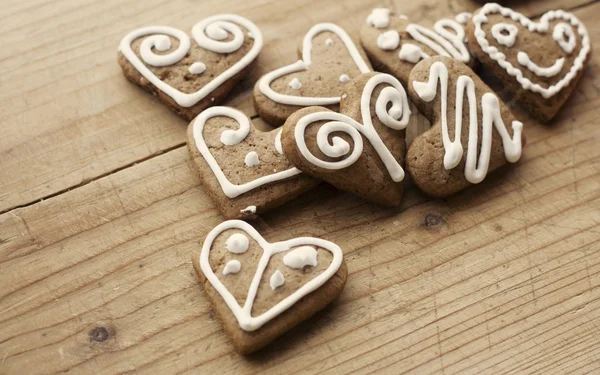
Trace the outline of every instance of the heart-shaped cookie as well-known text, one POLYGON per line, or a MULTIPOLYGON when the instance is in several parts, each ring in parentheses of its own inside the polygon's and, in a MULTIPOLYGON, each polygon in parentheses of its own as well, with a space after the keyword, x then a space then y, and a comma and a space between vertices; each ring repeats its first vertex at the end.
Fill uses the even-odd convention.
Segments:
POLYGON ((486 67, 503 82, 505 86, 532 115, 543 121, 548 121, 554 117, 572 93, 582 75, 591 55, 591 45, 589 35, 583 23, 572 14, 559 10, 545 13, 537 23, 515 11, 497 4, 489 3, 482 7, 473 17, 467 29, 467 35, 471 50, 486 67))
POLYGON ((508 163, 514 163, 520 159, 524 139, 522 135, 523 124, 514 117, 507 107, 483 81, 466 65, 448 57, 437 56, 423 61, 415 66, 409 77, 409 95, 418 108, 432 124, 432 128, 416 138, 410 146, 407 155, 407 169, 416 185, 427 194, 436 197, 444 197, 455 193, 471 185, 481 182, 488 173, 508 163))
POLYGON ((282 204, 294 198, 303 192, 317 185, 317 181, 303 174, 297 169, 283 156, 280 143, 280 130, 261 132, 255 129, 248 117, 241 112, 232 108, 219 106, 207 109, 191 122, 188 129, 188 148, 200 174, 206 191, 215 202, 220 212, 227 218, 246 218, 282 204))
POLYGON ((415 65, 424 58, 437 55, 449 56, 471 65, 475 63, 466 47, 464 27, 462 25, 468 21, 470 14, 462 13, 457 16, 456 20, 444 19, 437 21, 432 29, 410 22, 406 16, 394 14, 391 10, 383 8, 375 8, 367 18, 367 22, 361 29, 360 37, 361 43, 376 70, 390 73, 396 77, 406 86, 410 72, 415 65))
POLYGON ((269 243, 248 223, 236 219, 222 223, 213 229, 206 237, 200 253, 194 252, 193 264, 210 298, 226 332, 231 336, 234 346, 240 353, 245 354, 258 350, 283 333, 323 308, 339 296, 345 284, 347 272, 340 247, 326 240, 309 237, 301 237, 279 242, 269 243))
POLYGON ((231 14, 222 14, 207 18, 195 25, 191 31, 195 44, 185 32, 175 28, 164 26, 149 26, 132 31, 123 38, 119 46, 119 62, 126 77, 137 85, 156 95, 173 110, 185 118, 191 120, 205 108, 219 103, 226 95, 241 79, 262 48, 263 42, 261 30, 253 23, 242 17, 231 14))
POLYGON ((261 78, 255 86, 253 96, 256 109, 262 119, 274 125, 280 125, 295 111, 303 107, 319 105, 337 109, 340 101, 340 97, 345 85, 355 76, 370 71, 370 65, 361 48, 357 46, 346 32, 340 27, 331 23, 320 23, 312 27, 304 37, 301 47, 301 60, 268 73, 261 78))
POLYGON ((351 192, 373 202, 386 205, 399 205, 402 199, 404 171, 402 167, 406 150, 403 130, 407 125, 411 114, 406 93, 400 82, 390 75, 381 73, 366 73, 356 78, 348 84, 342 98, 340 114, 321 107, 310 107, 298 111, 288 118, 283 128, 282 143, 284 154, 299 169, 310 175, 323 180, 343 190, 351 192))

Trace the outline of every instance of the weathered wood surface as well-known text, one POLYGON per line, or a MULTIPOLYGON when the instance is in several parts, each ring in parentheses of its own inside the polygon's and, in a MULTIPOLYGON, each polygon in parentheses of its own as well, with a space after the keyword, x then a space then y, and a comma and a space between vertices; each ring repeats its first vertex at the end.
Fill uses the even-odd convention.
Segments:
MULTIPOLYGON (((384 209, 326 187, 262 218, 257 227, 272 240, 299 235, 321 236, 343 245, 350 272, 347 288, 334 306, 281 338, 274 346, 246 359, 234 353, 194 275, 189 256, 207 231, 222 220, 203 190, 184 147, 186 123, 121 77, 114 50, 126 31, 144 24, 167 24, 188 30, 199 18, 221 12, 235 12, 254 20, 265 33, 266 45, 257 68, 228 102, 254 115, 248 91, 259 74, 293 60, 297 40, 316 21, 334 21, 355 35, 372 7, 382 2, 356 0, 326 3, 319 1, 202 1, 74 1, 15 0, 3 5, 0 14, 0 114, 0 286, 0 373, 112 373, 305 372, 364 373, 376 371, 395 373, 587 373, 600 371, 600 135, 599 62, 596 55, 575 95, 550 127, 527 121, 527 150, 518 166, 448 200, 429 200, 410 186, 401 209, 384 209)), ((477 6, 465 0, 383 1, 416 20, 427 22, 477 6)), ((514 5, 529 16, 557 7, 572 8, 588 27, 593 40, 600 40, 600 3, 590 1, 528 1, 514 5)))

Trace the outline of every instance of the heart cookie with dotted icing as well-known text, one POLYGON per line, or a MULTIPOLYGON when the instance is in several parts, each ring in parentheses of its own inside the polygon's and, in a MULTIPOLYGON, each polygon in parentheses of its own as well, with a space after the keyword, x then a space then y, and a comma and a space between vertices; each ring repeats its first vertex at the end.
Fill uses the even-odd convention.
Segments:
POLYGON ((288 118, 283 127, 282 142, 284 154, 297 168, 312 176, 323 180, 342 190, 348 191, 376 203, 393 206, 400 205, 402 197, 404 173, 403 164, 406 151, 404 129, 408 125, 411 113, 406 92, 400 82, 390 75, 381 73, 366 73, 352 80, 347 86, 342 97, 340 114, 321 107, 310 107, 298 111, 288 118))
POLYGON ((127 34, 120 43, 118 60, 126 77, 135 84, 155 95, 170 108, 185 118, 191 120, 204 109, 221 102, 243 77, 263 47, 262 33, 254 23, 242 17, 231 14, 222 14, 206 18, 192 27, 192 39, 183 31, 169 26, 153 26, 140 28, 127 34))
POLYGON ((204 111, 189 124, 188 131, 188 148, 201 177, 206 192, 210 195, 220 212, 227 218, 248 218, 289 201, 318 184, 317 181, 303 174, 283 156, 280 140, 280 130, 265 132, 258 131, 244 113, 229 107, 216 106, 204 111))
POLYGON ((489 173, 508 163, 515 163, 520 159, 524 143, 523 126, 496 95, 469 67, 458 61, 447 57, 437 56, 423 61, 416 65, 409 77, 409 95, 419 110, 431 123, 433 127, 413 140, 407 154, 407 169, 416 185, 426 194, 436 197, 446 197, 474 184, 480 183, 489 173))
POLYGON ((311 106, 326 106, 332 109, 338 109, 342 91, 348 82, 356 76, 371 70, 370 65, 363 51, 341 27, 331 23, 320 23, 312 27, 304 37, 300 50, 301 59, 292 64, 279 68, 264 75, 256 84, 253 92, 253 96, 256 109, 261 118, 273 125, 281 125, 295 111, 301 108, 311 106))
POLYGON ((244 354, 259 350, 277 337, 322 309, 341 294, 347 277, 347 270, 340 247, 332 242, 312 237, 302 237, 276 242, 268 242, 248 223, 237 220, 222 222, 207 235, 200 251, 193 254, 193 263, 226 333, 230 336, 237 351, 244 354))
POLYGON ((444 19, 438 21, 430 28, 412 22, 405 16, 396 14, 389 9, 383 8, 375 8, 368 16, 365 23, 361 29, 360 36, 361 43, 376 70, 389 73, 395 76, 406 86, 410 71, 421 60, 431 56, 439 55, 452 57, 467 64, 471 65, 475 63, 466 46, 464 26, 470 18, 470 13, 462 13, 457 16, 456 20, 444 19))
POLYGON ((537 21, 533 21, 521 14, 498 4, 489 3, 475 13, 467 28, 467 33, 470 49, 487 68, 502 81, 505 87, 533 116, 542 121, 549 121, 555 116, 573 92, 591 57, 591 43, 586 27, 575 15, 560 10, 547 12, 537 21))

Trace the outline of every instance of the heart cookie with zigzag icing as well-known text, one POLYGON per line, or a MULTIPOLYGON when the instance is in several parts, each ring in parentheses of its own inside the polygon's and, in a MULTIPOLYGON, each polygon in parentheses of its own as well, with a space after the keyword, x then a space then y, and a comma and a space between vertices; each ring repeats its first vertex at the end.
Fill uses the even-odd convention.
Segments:
POLYGON ((340 247, 326 240, 310 237, 301 237, 273 243, 268 242, 248 223, 237 220, 222 222, 206 236, 200 252, 194 252, 192 261, 226 333, 230 336, 237 351, 244 354, 259 350, 277 337, 323 308, 338 297, 342 291, 347 277, 347 270, 340 247))

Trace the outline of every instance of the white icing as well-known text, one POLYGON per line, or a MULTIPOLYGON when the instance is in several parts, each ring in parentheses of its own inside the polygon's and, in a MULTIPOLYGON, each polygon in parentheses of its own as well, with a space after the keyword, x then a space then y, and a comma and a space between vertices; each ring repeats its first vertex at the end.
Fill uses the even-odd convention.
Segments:
POLYGON ((285 278, 282 273, 278 270, 276 270, 272 275, 270 279, 270 285, 271 289, 275 290, 277 288, 281 286, 285 283, 285 278))
POLYGON ((334 44, 333 40, 331 38, 327 38, 325 42, 326 45, 330 46, 334 44))
POLYGON ((225 266, 223 270, 223 275, 234 274, 238 274, 241 269, 241 263, 237 260, 230 260, 225 266))
POLYGON ((317 251, 314 247, 310 246, 303 246, 294 249, 286 254, 283 258, 283 262, 285 265, 294 269, 302 269, 307 266, 311 266, 313 267, 317 265, 317 251))
POLYGON ((247 34, 248 38, 253 39, 254 39, 254 34, 252 32, 248 31, 247 34))
POLYGON ((258 155, 255 151, 250 151, 252 152, 248 152, 244 160, 245 164, 249 167, 253 167, 259 165, 260 163, 258 155))
MULTIPOLYGON (((541 18, 539 22, 534 22, 520 13, 514 11, 494 3, 489 3, 484 5, 480 12, 472 18, 475 26, 475 36, 478 43, 481 48, 491 59, 496 61, 500 66, 506 70, 509 75, 514 76, 524 89, 541 94, 545 98, 549 98, 557 94, 573 80, 582 68, 591 49, 589 35, 584 25, 572 14, 560 10, 547 12, 541 18), (524 76, 522 71, 507 60, 507 56, 490 44, 486 38, 486 33, 482 28, 482 24, 488 22, 487 14, 498 13, 505 17, 510 17, 513 21, 518 22, 524 27, 532 32, 547 33, 549 28, 549 22, 557 19, 565 21, 575 28, 580 36, 582 45, 579 53, 575 59, 572 66, 562 79, 555 84, 548 87, 542 87, 539 83, 534 83, 529 79, 524 76)), ((572 42, 561 43, 562 48, 564 44, 569 49, 577 43, 574 37, 572 42)), ((557 33, 555 40, 562 39, 557 33)))
POLYGON ((323 32, 331 32, 337 35, 342 41, 348 50, 349 54, 361 73, 365 73, 371 71, 350 37, 343 29, 336 25, 331 23, 321 23, 315 25, 308 31, 303 40, 302 55, 302 59, 290 65, 280 68, 268 73, 261 78, 258 84, 261 92, 270 99, 276 102, 283 104, 302 106, 327 105, 338 104, 340 101, 340 97, 305 97, 281 94, 274 91, 270 86, 271 82, 280 77, 300 71, 304 71, 308 70, 312 62, 311 52, 312 50, 312 41, 315 36, 323 32))
POLYGON ((279 154, 283 155, 283 153, 281 141, 281 137, 282 129, 281 129, 277 132, 275 140, 275 148, 279 154))
POLYGON ((243 214, 252 214, 256 213, 257 207, 255 205, 251 205, 239 211, 243 214))
POLYGON ((206 69, 206 65, 204 63, 200 62, 195 62, 190 66, 188 70, 192 74, 198 75, 203 73, 206 69))
POLYGON ((297 90, 301 88, 302 86, 302 85, 298 78, 294 78, 289 82, 289 86, 293 89, 297 90))
POLYGON ((475 83, 469 76, 463 75, 458 77, 456 83, 457 88, 455 109, 456 113, 454 133, 456 139, 450 140, 447 115, 448 111, 447 104, 449 73, 443 62, 436 62, 431 65, 428 82, 413 82, 413 87, 421 99, 427 102, 431 101, 436 97, 439 79, 441 91, 441 120, 443 143, 445 151, 444 166, 447 170, 455 168, 461 161, 463 154, 463 147, 461 142, 462 124, 463 96, 467 95, 469 107, 469 133, 465 176, 468 181, 475 184, 481 182, 487 174, 491 152, 492 135, 494 125, 502 139, 505 156, 508 162, 514 163, 520 159, 522 149, 521 138, 523 124, 517 120, 512 122, 513 138, 511 138, 502 119, 499 100, 493 93, 485 93, 481 99, 482 121, 482 134, 480 155, 478 161, 478 113, 475 83))
POLYGON ((572 27, 568 24, 563 22, 559 22, 554 28, 553 33, 553 39, 558 42, 561 47, 566 54, 571 54, 575 48, 577 44, 576 37, 572 27))
POLYGON ((341 76, 340 74, 339 80, 340 82, 345 83, 349 82, 350 80, 349 76, 346 74, 342 74, 341 76))
POLYGON ((263 45, 262 34, 256 25, 243 17, 231 14, 223 14, 207 18, 197 24, 193 27, 192 34, 198 45, 203 48, 214 52, 225 53, 230 53, 239 49, 243 42, 243 34, 239 25, 251 31, 255 37, 252 47, 242 58, 226 70, 217 76, 199 90, 192 93, 184 93, 171 86, 156 76, 145 64, 158 67, 172 65, 183 59, 189 51, 191 45, 189 37, 182 31, 171 27, 161 26, 155 26, 140 28, 126 35, 121 41, 118 49, 123 55, 139 72, 143 77, 174 100, 180 107, 191 107, 207 96, 222 84, 237 74, 257 57, 263 45), (228 43, 210 39, 201 31, 210 28, 212 35, 219 34, 216 30, 220 29, 229 31, 234 35, 234 39, 228 43), (152 47, 165 53, 172 46, 167 35, 171 36, 179 40, 179 45, 176 50, 168 54, 158 55, 152 51, 152 47), (141 37, 145 37, 140 46, 141 61, 131 48, 132 42, 141 37), (241 44, 239 37, 240 33, 242 37, 241 44))
POLYGON ((389 26, 390 21, 389 17, 390 13, 390 10, 386 8, 374 8, 371 12, 367 18, 367 24, 376 28, 385 28, 389 26))
POLYGON ((430 56, 424 53, 420 47, 416 45, 410 43, 406 43, 402 45, 399 54, 399 59, 415 64, 423 58, 424 59, 430 56))
POLYGON ((404 170, 383 142, 373 125, 370 110, 371 97, 376 86, 385 83, 389 85, 382 90, 376 101, 376 115, 383 124, 393 129, 401 130, 407 126, 411 114, 406 93, 399 81, 390 75, 386 74, 377 74, 369 79, 364 87, 361 98, 361 104, 362 124, 345 115, 330 111, 326 111, 310 113, 301 118, 297 123, 294 130, 294 136, 299 150, 305 159, 315 165, 327 169, 342 169, 351 165, 362 155, 363 145, 362 135, 369 141, 383 162, 394 182, 398 182, 404 179, 404 170), (333 162, 322 160, 313 155, 308 148, 304 138, 306 129, 312 122, 329 121, 322 125, 317 134, 317 146, 326 155, 333 158, 348 156, 344 159, 333 162), (333 137, 330 144, 329 135, 334 132, 343 132, 351 136, 355 149, 348 155, 350 151, 350 144, 340 137, 333 137))
POLYGON ((518 31, 518 27, 513 24, 503 22, 496 24, 492 27, 491 32, 492 36, 496 39, 499 44, 509 47, 511 47, 515 44, 518 31), (505 35, 504 33, 508 33, 505 35))
POLYGON ((463 12, 456 15, 455 19, 459 24, 466 25, 471 18, 472 18, 472 13, 468 12, 463 12))
POLYGON ((230 236, 226 241, 226 247, 230 253, 240 254, 244 253, 248 250, 249 246, 249 241, 247 237, 243 234, 239 233, 235 233, 230 236))
POLYGON ((400 41, 400 37, 399 33, 395 30, 389 30, 378 35, 377 42, 378 47, 384 50, 395 50, 399 45, 400 41))
POLYGON ((520 51, 517 56, 518 63, 524 66, 538 76, 545 77, 552 77, 558 74, 562 69, 564 65, 565 61, 564 57, 557 60, 555 62, 552 66, 543 68, 538 65, 532 61, 527 53, 520 51))
MULTIPOLYGON (((433 30, 429 29, 417 24, 409 24, 406 28, 406 30, 414 40, 428 47, 439 55, 451 57, 466 63, 470 61, 470 55, 464 42, 466 34, 463 28, 458 22, 448 19, 443 19, 436 22, 433 30)), ((416 55, 413 49, 410 54, 406 53, 401 55, 411 59, 406 61, 413 62, 416 55)))
POLYGON ((320 287, 332 277, 338 270, 342 263, 343 255, 341 248, 334 243, 321 239, 309 237, 302 237, 274 243, 269 243, 251 226, 247 223, 239 220, 230 220, 220 224, 208 234, 202 248, 200 256, 200 267, 206 278, 221 296, 236 318, 241 328, 246 331, 254 331, 289 308, 302 298, 320 287), (293 293, 262 314, 257 316, 250 315, 262 277, 271 257, 275 254, 284 252, 300 246, 314 246, 330 252, 333 258, 327 269, 306 283, 293 293), (210 265, 209 258, 212 245, 216 237, 223 232, 234 228, 243 230, 258 243, 264 251, 258 263, 256 272, 248 289, 248 293, 243 307, 239 305, 236 299, 227 289, 215 274, 210 265))
POLYGON ((212 118, 221 116, 231 118, 237 121, 240 126, 239 130, 226 130, 221 135, 221 142, 228 145, 233 145, 238 143, 245 139, 249 133, 250 129, 250 120, 241 112, 232 108, 219 106, 207 109, 200 113, 193 122, 193 134, 195 143, 198 150, 204 158, 218 180, 225 195, 230 198, 234 198, 242 194, 268 183, 276 182, 296 175, 302 173, 296 168, 292 168, 279 172, 263 176, 249 182, 237 185, 230 182, 224 174, 222 170, 212 155, 203 137, 203 131, 206 121, 212 118))
POLYGON ((404 20, 408 20, 408 17, 407 16, 402 14, 403 15, 399 15, 398 18, 404 20))

